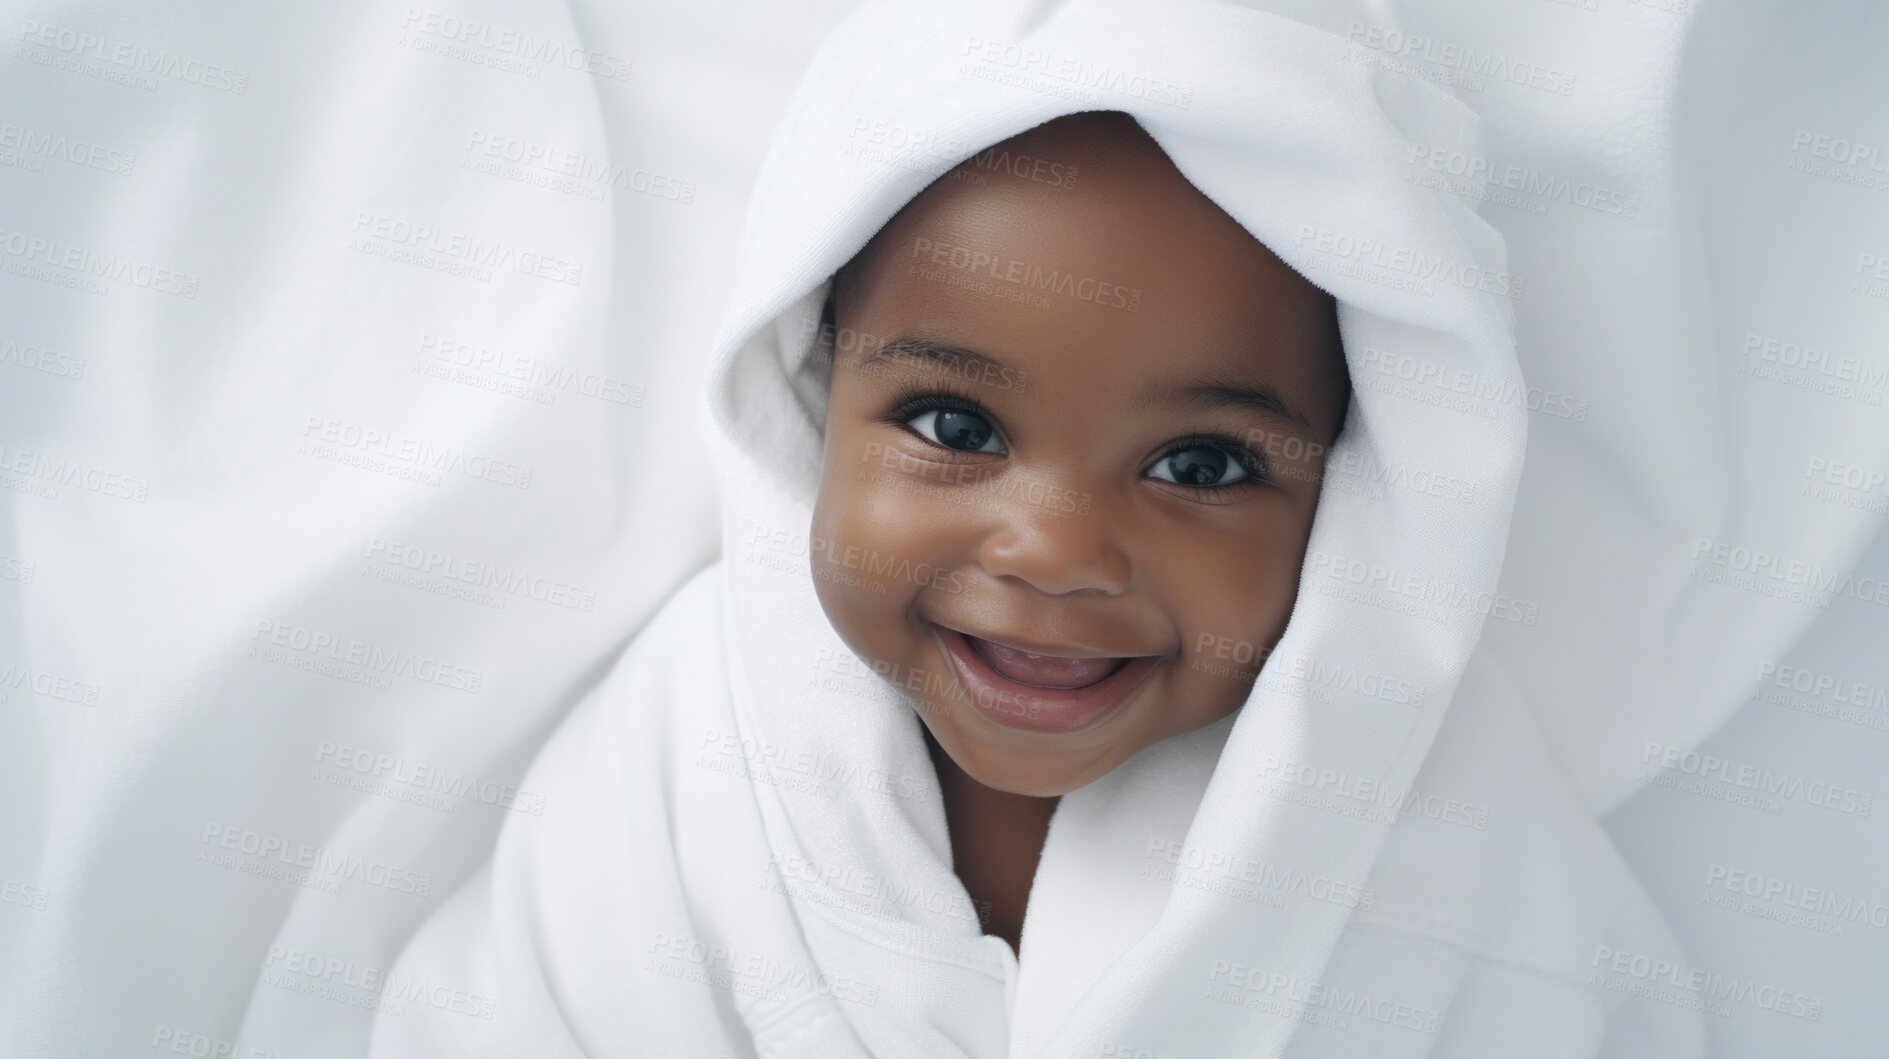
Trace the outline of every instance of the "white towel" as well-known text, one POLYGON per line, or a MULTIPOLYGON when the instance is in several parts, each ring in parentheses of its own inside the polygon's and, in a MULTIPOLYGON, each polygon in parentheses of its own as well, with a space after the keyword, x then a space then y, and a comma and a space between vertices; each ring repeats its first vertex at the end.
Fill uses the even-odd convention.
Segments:
POLYGON ((684 588, 551 740, 526 783, 579 812, 506 825, 493 863, 418 933, 394 973, 450 979, 498 1000, 490 1020, 420 1009, 376 1021, 375 1055, 1000 1056, 1685 1056, 1701 1054, 1699 1014, 1662 982, 1689 971, 1663 922, 1603 835, 1500 663, 1474 652, 1485 622, 1529 619, 1497 586, 1528 426, 1520 399, 1467 413, 1414 381, 1444 378, 1501 395, 1520 387, 1510 303, 1521 291, 1499 235, 1456 197, 1404 178, 1413 143, 1477 156, 1474 115, 1440 88, 1355 56, 1341 35, 1271 14, 1191 0, 1161 6, 1073 2, 866 7, 827 42, 796 98, 753 198, 737 293, 709 393, 712 452, 724 499, 722 562, 684 588), (1354 398, 1321 500, 1291 623, 1236 717, 1152 748, 1061 801, 1052 820, 1016 956, 979 928, 951 865, 944 813, 916 715, 843 646, 815 600, 805 550, 820 465, 821 358, 812 356, 827 281, 901 205, 970 153, 1062 114, 1095 108, 1130 112, 1199 188, 1289 264, 1337 297, 1354 398), (1463 483, 1449 492, 1344 486, 1345 469, 1389 467, 1463 483))

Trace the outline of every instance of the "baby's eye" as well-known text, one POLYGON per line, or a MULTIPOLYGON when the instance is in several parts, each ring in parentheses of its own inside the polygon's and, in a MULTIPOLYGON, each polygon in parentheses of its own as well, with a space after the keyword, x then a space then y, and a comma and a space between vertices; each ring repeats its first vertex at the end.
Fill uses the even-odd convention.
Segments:
POLYGON ((1157 461, 1148 473, 1155 478, 1197 488, 1224 486, 1246 480, 1252 476, 1235 455, 1217 445, 1205 443, 1189 443, 1174 449, 1157 461))
POLYGON ((918 413, 905 421, 908 427, 925 439, 941 446, 959 451, 1000 453, 1005 451, 990 420, 981 414, 964 409, 932 408, 918 413))

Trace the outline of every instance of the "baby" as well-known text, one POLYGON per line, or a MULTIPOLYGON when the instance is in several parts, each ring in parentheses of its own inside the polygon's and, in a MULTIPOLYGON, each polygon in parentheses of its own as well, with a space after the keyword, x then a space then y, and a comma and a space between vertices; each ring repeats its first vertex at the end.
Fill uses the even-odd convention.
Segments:
POLYGON ((828 308, 835 344, 813 535, 827 543, 814 562, 857 548, 935 572, 880 592, 845 577, 815 577, 821 607, 850 649, 871 663, 950 676, 916 701, 942 789, 955 870, 995 933, 1016 949, 1033 876, 1058 797, 1092 782, 1151 744, 1206 726, 1237 711, 1291 614, 1328 448, 1341 428, 1350 393, 1333 299, 1291 269, 1188 181, 1129 115, 1093 111, 1052 120, 975 157, 918 195, 836 276, 828 308))

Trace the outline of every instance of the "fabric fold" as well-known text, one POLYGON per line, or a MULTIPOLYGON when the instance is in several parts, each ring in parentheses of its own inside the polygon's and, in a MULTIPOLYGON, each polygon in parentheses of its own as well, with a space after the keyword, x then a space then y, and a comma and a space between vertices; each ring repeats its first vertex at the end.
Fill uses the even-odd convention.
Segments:
MULTIPOLYGON (((589 761, 549 750, 531 782, 567 768, 561 802, 599 805, 590 859, 633 866, 588 896, 613 906, 600 922, 557 907, 496 961, 551 961, 541 981, 519 976, 518 1019, 561 1018, 591 1055, 649 1046, 630 1030, 660 1023, 681 1054, 1065 1058, 1096 1055, 1683 1056, 1699 1054, 1696 1011, 1629 998, 1592 973, 1603 952, 1682 961, 1663 922, 1589 816, 1500 667, 1473 660, 1485 623, 1510 616, 1499 578, 1528 429, 1521 401, 1468 412, 1413 380, 1446 379, 1511 393, 1521 386, 1510 307, 1521 292, 1498 233, 1453 196, 1401 177, 1412 143, 1476 156, 1476 116, 1439 88, 1351 58, 1345 39, 1325 29, 1228 3, 1072 3, 867 6, 826 42, 797 95, 752 200, 735 298, 706 400, 709 446, 724 501, 722 563, 685 597, 694 619, 653 626, 626 661, 667 675, 612 680, 571 724, 564 746, 630 738, 618 715, 665 737, 589 761), (901 680, 854 657, 822 613, 812 580, 811 504, 819 483, 829 333, 819 325, 830 276, 918 191, 973 154, 1059 115, 1093 108, 1127 111, 1191 182, 1296 271, 1335 296, 1354 397, 1321 496, 1290 624, 1233 719, 1159 744, 1060 802, 1038 869, 1018 957, 982 930, 952 863, 938 782, 901 680), (1447 495, 1397 484, 1419 472, 1462 484, 1447 495), (595 773, 607 765, 634 776, 626 786, 595 773), (630 945, 642 970, 605 954, 630 945)), ((518 859, 575 852, 502 842, 494 879, 523 870, 518 859)), ((491 900, 545 900, 494 885, 491 900)))

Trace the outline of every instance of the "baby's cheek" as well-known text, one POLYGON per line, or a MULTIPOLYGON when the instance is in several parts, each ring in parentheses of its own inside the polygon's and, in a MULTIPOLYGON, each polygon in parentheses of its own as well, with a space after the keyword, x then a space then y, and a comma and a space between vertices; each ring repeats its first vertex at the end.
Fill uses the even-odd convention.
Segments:
POLYGON ((1204 724, 1237 708, 1256 679, 1291 613, 1298 567, 1273 560, 1277 547, 1250 554, 1226 557, 1217 567, 1217 576, 1208 576, 1204 569, 1176 594, 1181 610, 1179 623, 1186 638, 1178 675, 1189 683, 1189 698, 1213 715, 1200 722, 1204 724))
POLYGON ((987 468, 960 464, 938 463, 913 458, 892 444, 842 482, 844 509, 836 511, 836 522, 851 543, 871 547, 881 568, 893 570, 893 578, 924 587, 935 587, 932 571, 959 569, 975 551, 979 512, 987 509, 977 475, 988 475, 987 468))
POLYGON ((812 523, 809 566, 817 595, 831 624, 850 648, 870 663, 911 664, 917 647, 915 634, 905 619, 916 592, 944 575, 924 561, 907 531, 912 521, 882 492, 846 473, 828 474, 824 479, 812 523))
POLYGON ((1203 630, 1194 634, 1193 641, 1176 669, 1169 702, 1165 711, 1163 737, 1181 734, 1205 726, 1237 710, 1247 698, 1269 652, 1269 642, 1262 636, 1243 630, 1228 633, 1203 630))

